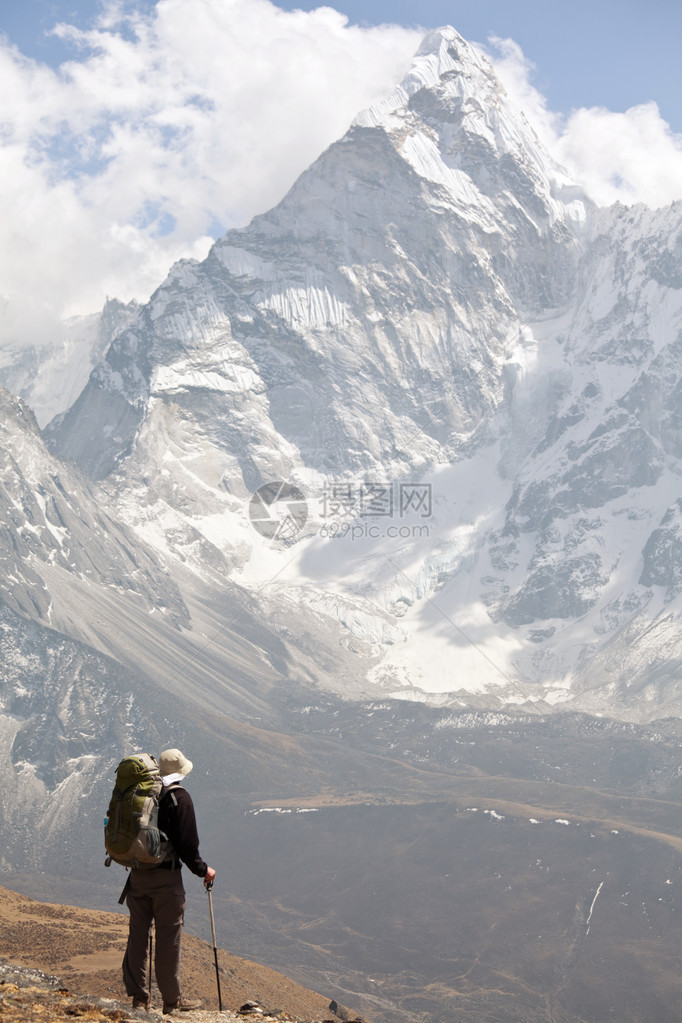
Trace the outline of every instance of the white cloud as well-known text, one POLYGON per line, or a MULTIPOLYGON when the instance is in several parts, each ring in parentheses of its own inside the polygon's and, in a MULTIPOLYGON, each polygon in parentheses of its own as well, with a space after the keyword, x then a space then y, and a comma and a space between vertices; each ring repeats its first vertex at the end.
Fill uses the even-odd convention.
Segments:
POLYGON ((302 170, 345 131, 356 113, 395 86, 418 44, 419 34, 399 27, 348 27, 345 17, 327 7, 309 13, 281 11, 267 0, 160 0, 151 13, 119 14, 119 5, 110 2, 94 30, 83 32, 62 24, 55 31, 74 48, 74 57, 55 71, 27 59, 0 40, 0 90, 14 99, 0 114, 2 213, 0 217, 0 292, 10 299, 3 326, 17 344, 25 306, 42 309, 31 322, 100 309, 106 296, 145 299, 177 258, 204 255, 215 232, 245 223, 277 202, 302 170))
POLYGON ((624 112, 613 112, 600 107, 578 109, 566 118, 549 111, 546 100, 531 83, 533 67, 513 40, 490 39, 495 52, 490 58, 511 99, 526 115, 544 145, 599 205, 609 205, 618 201, 625 204, 644 203, 654 208, 665 206, 682 198, 682 136, 673 133, 654 102, 634 107, 624 112))
POLYGON ((669 126, 662 118, 656 104, 652 102, 631 108, 623 113, 615 113, 603 108, 580 109, 571 115, 558 141, 556 154, 560 161, 571 168, 589 193, 599 204, 608 205, 617 201, 627 204, 642 202, 654 208, 664 206, 682 198, 682 137, 671 132, 669 126))

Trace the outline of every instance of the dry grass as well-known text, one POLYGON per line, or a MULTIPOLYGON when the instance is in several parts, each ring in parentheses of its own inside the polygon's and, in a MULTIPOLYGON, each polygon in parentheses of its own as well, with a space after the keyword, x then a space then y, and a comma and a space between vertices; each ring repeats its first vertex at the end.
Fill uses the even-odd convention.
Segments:
MULTIPOLYGON (((161 1015, 161 998, 154 987, 152 993, 152 1011, 132 1010, 121 981, 121 966, 127 935, 127 918, 121 915, 39 902, 0 887, 0 955, 5 963, 0 969, 0 1023, 53 1023, 77 1019, 107 1021, 168 1019, 161 1015)), ((205 1009, 182 1016, 194 1023, 211 1023, 218 1020, 268 1018, 315 1021, 330 1019, 329 1000, 271 969, 219 950, 219 962, 223 1013, 219 1013, 213 948, 194 936, 183 934, 183 992, 188 998, 201 998, 205 1009), (265 1016, 239 1015, 238 1009, 250 1000, 265 1008, 265 1016)))

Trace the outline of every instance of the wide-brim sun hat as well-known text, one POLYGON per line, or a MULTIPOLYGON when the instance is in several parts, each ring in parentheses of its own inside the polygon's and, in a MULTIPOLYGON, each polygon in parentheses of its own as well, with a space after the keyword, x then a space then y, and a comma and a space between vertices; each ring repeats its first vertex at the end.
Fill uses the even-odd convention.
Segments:
POLYGON ((193 763, 177 748, 170 748, 161 753, 159 760, 159 772, 162 777, 178 774, 184 777, 189 774, 193 767, 193 763))

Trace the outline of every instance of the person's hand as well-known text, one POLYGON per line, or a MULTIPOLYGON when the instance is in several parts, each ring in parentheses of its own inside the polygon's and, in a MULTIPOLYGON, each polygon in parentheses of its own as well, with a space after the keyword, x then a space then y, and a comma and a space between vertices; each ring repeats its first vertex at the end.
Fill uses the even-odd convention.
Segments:
POLYGON ((216 870, 208 866, 206 874, 203 879, 205 887, 207 888, 211 887, 215 878, 216 874, 216 870))

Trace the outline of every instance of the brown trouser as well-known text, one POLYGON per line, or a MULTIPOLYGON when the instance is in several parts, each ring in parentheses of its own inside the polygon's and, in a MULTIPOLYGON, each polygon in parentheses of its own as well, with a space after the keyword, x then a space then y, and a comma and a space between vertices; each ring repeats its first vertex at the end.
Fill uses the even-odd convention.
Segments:
POLYGON ((155 925, 155 975, 164 1003, 176 1003, 181 996, 180 975, 180 945, 185 906, 185 893, 180 869, 157 869, 147 870, 131 869, 126 900, 130 915, 128 942, 122 968, 125 987, 129 996, 148 1001, 150 980, 147 976, 147 955, 152 920, 155 925))

